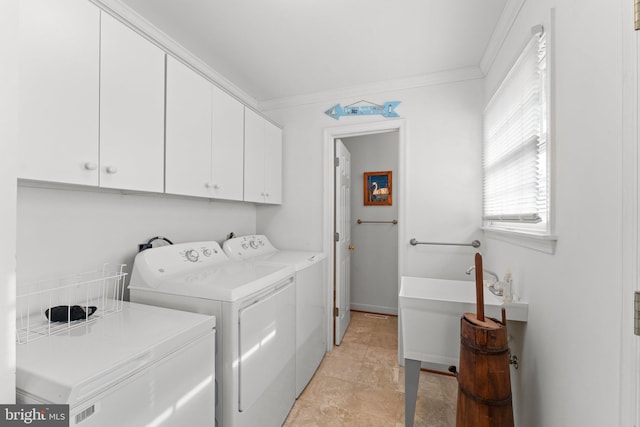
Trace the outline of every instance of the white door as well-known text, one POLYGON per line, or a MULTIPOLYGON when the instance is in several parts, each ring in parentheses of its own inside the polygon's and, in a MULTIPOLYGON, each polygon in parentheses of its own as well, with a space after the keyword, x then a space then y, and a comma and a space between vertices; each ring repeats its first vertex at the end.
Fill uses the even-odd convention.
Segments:
POLYGON ((242 200, 244 176, 243 166, 244 160, 244 105, 218 88, 213 85, 212 90, 212 106, 213 110, 212 127, 212 184, 211 189, 213 197, 234 200, 242 200))
MULTIPOLYGON (((631 401, 636 403, 630 409, 634 411, 633 417, 634 427, 640 427, 640 332, 636 327, 639 309, 637 299, 638 295, 628 295, 629 299, 634 299, 632 304, 634 321, 634 331, 635 335, 627 338, 629 343, 622 347, 633 352, 632 360, 632 365, 625 371, 631 371, 633 380, 631 395, 631 401)), ((635 86, 635 95, 633 99, 633 105, 635 117, 634 147, 640 142, 640 108, 638 102, 640 99, 640 69, 638 65, 638 60, 640 57, 640 31, 635 31, 633 37, 631 37, 633 49, 635 50, 635 56, 629 58, 629 62, 633 64, 635 75, 629 80, 634 82, 635 86)), ((640 291, 640 282, 637 274, 640 267, 640 258, 633 260, 628 263, 634 267, 633 276, 635 279, 633 288, 636 294, 640 291)), ((640 218, 636 206, 635 219, 636 223, 635 226, 636 232, 634 246, 635 244, 635 256, 639 257, 638 246, 640 239, 640 218)), ((638 180, 638 169, 640 166, 640 153, 636 152, 635 161, 632 168, 634 180, 638 180)), ((640 181, 635 182, 637 192, 635 201, 636 205, 640 197, 640 181)), ((632 8, 631 3, 627 5, 629 12, 635 12, 632 8)), ((632 319, 626 317, 623 321, 627 322, 632 319)), ((628 288, 624 286, 624 291, 628 293, 628 288)))
MULTIPOLYGON (((256 298, 260 300, 240 309, 238 315, 239 346, 238 365, 239 386, 238 407, 239 411, 247 411, 260 399, 267 395, 276 393, 282 401, 292 404, 295 399, 295 363, 292 363, 295 353, 295 289, 292 278, 286 280, 284 286, 271 294, 256 298), (284 378, 291 378, 291 387, 285 390, 278 390, 272 386, 284 378)), ((272 412, 276 412, 275 406, 281 411, 283 405, 273 405, 272 412)), ((281 417, 286 418, 286 411, 281 417)))
POLYGON ((206 197, 210 196, 211 180, 211 140, 212 128, 211 83, 169 55, 167 59, 166 94, 165 186, 166 193, 206 197))
POLYGON ((163 51, 137 33, 106 13, 101 13, 100 101, 100 187, 156 192, 164 192, 164 117, 165 55, 163 51))
MULTIPOLYGON (((637 313, 640 309, 637 302, 640 297, 634 294, 633 310, 634 308, 634 330, 635 336, 631 338, 634 351, 634 366, 631 368, 635 371, 634 380, 634 389, 632 395, 635 401, 635 408, 634 427, 640 427, 640 331, 636 327, 637 319, 640 315, 637 313)), ((640 140, 640 109, 638 102, 640 99, 640 68, 636 65, 634 78, 636 86, 636 90, 634 102, 635 106, 635 146, 640 140)), ((633 58, 636 64, 640 55, 640 31, 635 31, 635 58, 633 58)), ((640 242, 640 218, 636 211, 636 243, 636 256, 638 256, 638 242, 640 242)), ((635 294, 640 293, 640 281, 636 278, 634 287, 635 294)), ((640 167, 640 157, 636 157, 635 171, 635 176, 637 180, 638 167, 640 167)), ((636 182, 638 192, 635 202, 640 201, 640 183, 636 182)), ((637 258, 634 265, 636 277, 640 262, 637 258)), ((640 156, 637 152, 635 156, 640 156)))
POLYGON ((340 139, 335 141, 335 151, 336 164, 335 173, 335 220, 335 259, 334 292, 334 313, 335 317, 334 332, 334 345, 340 345, 350 321, 350 253, 351 247, 350 224, 350 153, 340 139))
POLYGON ((252 202, 264 202, 264 185, 265 167, 264 120, 256 113, 249 108, 245 108, 244 133, 244 200, 252 202))
POLYGON ((98 186, 98 150, 100 10, 91 3, 72 0, 51 1, 47 0, 22 0, 20 4, 20 102, 19 107, 20 133, 18 174, 21 178, 98 186))
POLYGON ((245 108, 244 135, 244 200, 247 201, 276 204, 280 204, 282 196, 282 130, 248 108, 245 108))
MULTIPOLYGON (((636 404, 635 413, 636 413, 635 426, 640 426, 640 402, 638 398, 640 395, 640 344, 638 336, 635 336, 635 348, 636 346, 635 355, 635 365, 636 375, 635 382, 636 380, 635 387, 636 404)), ((638 316, 638 311, 640 310, 639 303, 637 302, 640 297, 635 295, 634 303, 634 307, 635 311, 634 316, 638 316)), ((638 289, 638 285, 636 282, 636 293, 640 292, 640 289, 638 289)), ((640 335, 640 331, 635 331, 636 335, 640 335)))
POLYGON ((265 202, 280 205, 282 197, 282 143, 283 137, 281 129, 271 123, 265 121, 265 202))

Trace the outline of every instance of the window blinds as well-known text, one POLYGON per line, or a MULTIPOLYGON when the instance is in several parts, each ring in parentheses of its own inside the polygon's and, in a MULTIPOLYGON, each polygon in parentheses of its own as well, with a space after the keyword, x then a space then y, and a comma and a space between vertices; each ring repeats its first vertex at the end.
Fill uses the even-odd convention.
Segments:
POLYGON ((485 126, 483 164, 484 171, 483 192, 484 197, 483 218, 486 224, 497 222, 522 223, 547 223, 548 211, 547 149, 546 98, 546 46, 543 34, 535 34, 490 101, 485 111, 485 126))

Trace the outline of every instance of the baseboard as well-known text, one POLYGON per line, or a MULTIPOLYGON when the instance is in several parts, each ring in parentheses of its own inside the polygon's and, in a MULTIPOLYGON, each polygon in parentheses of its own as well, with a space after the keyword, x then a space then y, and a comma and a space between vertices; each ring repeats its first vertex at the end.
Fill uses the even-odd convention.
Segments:
POLYGON ((350 305, 351 310, 373 313, 385 314, 397 316, 398 315, 398 311, 397 307, 388 307, 353 303, 353 301, 350 305))

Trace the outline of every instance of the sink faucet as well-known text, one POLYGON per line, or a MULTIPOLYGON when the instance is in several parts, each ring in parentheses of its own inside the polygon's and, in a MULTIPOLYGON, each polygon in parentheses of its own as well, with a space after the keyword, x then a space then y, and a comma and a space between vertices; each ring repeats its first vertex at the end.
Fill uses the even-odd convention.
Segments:
MULTIPOLYGON (((483 269, 483 275, 485 274, 491 276, 493 280, 488 288, 494 295, 501 296, 504 294, 501 288, 499 289, 495 287, 499 282, 499 276, 494 272, 490 270, 483 269)), ((467 269, 465 273, 469 275, 475 270, 475 266, 472 266, 467 269)))
MULTIPOLYGON (((487 269, 483 269, 483 274, 485 274, 491 276, 494 280, 495 284, 499 282, 499 277, 496 273, 492 271, 487 269)), ((471 266, 466 270, 465 274, 470 275, 472 271, 476 270, 475 269, 475 266, 471 266)))

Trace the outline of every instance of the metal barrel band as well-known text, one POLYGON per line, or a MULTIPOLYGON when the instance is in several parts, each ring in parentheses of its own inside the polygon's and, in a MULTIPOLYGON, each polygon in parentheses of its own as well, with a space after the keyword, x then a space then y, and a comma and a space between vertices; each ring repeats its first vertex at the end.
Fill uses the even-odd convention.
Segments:
POLYGON ((510 352, 508 347, 494 351, 487 350, 487 349, 476 344, 472 341, 465 338, 461 337, 461 344, 471 349, 474 354, 495 355, 499 355, 504 354, 510 352))
POLYGON ((473 400, 485 405, 490 406, 504 406, 512 404, 512 398, 510 394, 508 398, 497 400, 491 400, 480 397, 473 394, 467 390, 459 383, 459 390, 466 396, 473 400))

